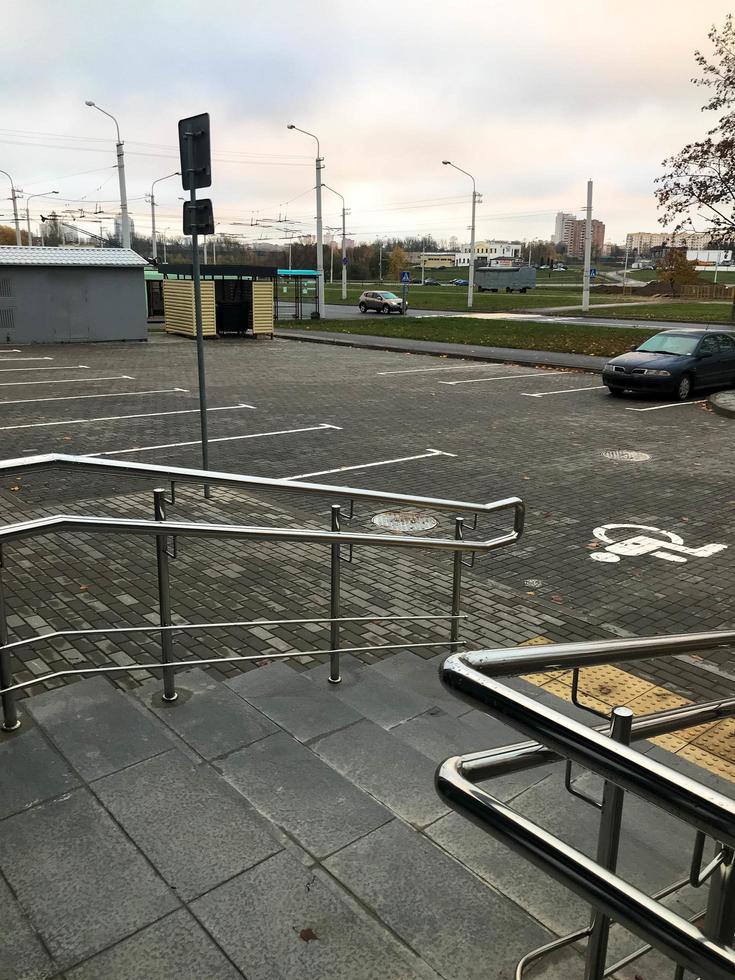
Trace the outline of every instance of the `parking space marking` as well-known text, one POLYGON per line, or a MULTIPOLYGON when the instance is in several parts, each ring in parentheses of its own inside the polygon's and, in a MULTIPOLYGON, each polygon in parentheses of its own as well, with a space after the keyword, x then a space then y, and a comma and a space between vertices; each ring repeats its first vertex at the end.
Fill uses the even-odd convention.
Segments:
POLYGON ((551 395, 592 390, 600 390, 606 387, 604 384, 600 386, 587 386, 579 388, 563 389, 553 391, 536 393, 520 393, 526 397, 545 397, 551 395))
POLYGON ((83 369, 87 370, 90 367, 86 365, 69 365, 65 366, 58 366, 30 367, 3 369, 0 369, 0 373, 23 372, 27 372, 31 371, 35 372, 83 369))
MULTIPOLYGON (((6 426, 0 427, 0 431, 4 431, 64 425, 71 425, 88 423, 160 417, 200 413, 200 408, 195 409, 179 410, 153 413, 133 414, 127 415, 50 421, 6 426)), ((255 406, 247 404, 237 404, 233 405, 208 408, 208 413, 223 411, 235 411, 243 409, 255 409, 255 406)))
POLYGON ((552 376, 565 372, 536 372, 527 374, 517 374, 513 375, 471 379, 450 382, 440 381, 437 383, 451 386, 484 382, 498 381, 527 378, 535 378, 552 376))
POLYGON ((654 410, 665 409, 676 407, 681 407, 689 405, 702 404, 707 400, 705 399, 699 399, 699 400, 679 402, 675 402, 668 404, 654 406, 643 408, 626 408, 627 411, 642 412, 646 412, 654 410))
POLYGON ((50 385, 48 384, 70 383, 81 384, 101 381, 120 380, 135 380, 134 376, 110 376, 108 377, 88 378, 33 381, 29 382, 24 381, 12 382, 0 382, 0 387, 15 386, 24 386, 40 384, 50 385))
POLYGON ((453 371, 465 371, 480 370, 486 368, 492 368, 496 369, 503 366, 497 363, 490 363, 485 365, 479 364, 467 364, 459 366, 448 366, 428 368, 403 369, 403 370, 377 372, 377 376, 399 375, 403 374, 422 373, 453 371))
POLYGON ((0 358, 0 363, 15 363, 21 361, 50 361, 55 358, 48 356, 43 357, 33 357, 11 358, 0 358))
MULTIPOLYGON (((285 430, 281 430, 208 439, 209 444, 244 440, 265 437, 325 430, 341 430, 342 427, 325 423, 314 426, 285 430)), ((201 439, 189 441, 132 448, 122 450, 83 454, 88 457, 112 456, 157 450, 201 445, 201 439)))
POLYGON ((118 398, 136 396, 144 396, 165 393, 188 393, 190 389, 176 388, 171 389, 162 389, 133 392, 106 393, 70 396, 57 396, 34 399, 24 399, 18 400, 0 401, 0 406, 21 404, 36 403, 55 401, 64 401, 95 398, 118 398))
POLYGON ((424 453, 416 455, 356 465, 345 466, 321 471, 310 472, 282 478, 283 480, 290 481, 300 480, 312 477, 355 470, 360 470, 368 468, 378 467, 421 459, 440 456, 451 457, 456 457, 457 454, 450 453, 433 449, 429 449, 424 453))

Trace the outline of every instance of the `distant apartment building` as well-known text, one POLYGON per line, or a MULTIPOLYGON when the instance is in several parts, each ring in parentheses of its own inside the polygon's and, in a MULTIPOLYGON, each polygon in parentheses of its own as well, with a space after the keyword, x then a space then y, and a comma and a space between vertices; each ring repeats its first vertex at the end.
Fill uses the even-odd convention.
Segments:
POLYGON ((554 244, 564 243, 567 231, 567 226, 577 218, 574 213, 558 212, 556 216, 554 234, 552 240, 554 244))
MULTIPOLYGON (((568 256, 579 259, 584 259, 586 231, 586 219, 575 219, 565 224, 565 235, 563 242, 568 256)), ((603 252, 605 233, 605 223, 593 218, 591 222, 592 252, 593 257, 601 256, 603 252)))
POLYGON ((652 233, 638 232, 636 233, 628 233, 626 237, 626 248, 630 254, 641 256, 651 256, 651 250, 666 246, 699 249, 707 248, 710 244, 712 237, 712 233, 702 232, 674 233, 670 232, 658 232, 652 233))
MULTIPOLYGON (((475 253, 476 261, 483 265, 490 265, 499 263, 503 260, 513 261, 520 257, 522 246, 521 242, 495 241, 480 241, 475 243, 475 253)), ((470 248, 468 244, 461 246, 461 250, 455 253, 453 264, 457 266, 470 266, 470 248)))

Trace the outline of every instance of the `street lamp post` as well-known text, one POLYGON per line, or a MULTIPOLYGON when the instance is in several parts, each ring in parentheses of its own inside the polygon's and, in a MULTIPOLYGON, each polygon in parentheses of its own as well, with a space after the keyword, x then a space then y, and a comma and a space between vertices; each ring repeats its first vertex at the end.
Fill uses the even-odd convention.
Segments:
POLYGON ((342 245, 341 249, 342 255, 342 285, 341 296, 342 300, 347 300, 347 269, 346 246, 346 209, 344 196, 329 186, 324 183, 324 187, 341 198, 342 202, 342 245))
POLYGON ((157 183, 171 178, 180 174, 177 170, 176 172, 154 180, 151 185, 150 198, 151 210, 152 232, 152 257, 155 263, 157 259, 157 244, 156 235, 155 212, 155 206, 154 187, 157 183))
POLYGON ((10 174, 3 170, 0 170, 0 174, 4 175, 9 179, 11 186, 11 197, 13 209, 16 238, 16 243, 18 246, 22 245, 22 241, 19 220, 17 204, 17 194, 13 179, 10 174))
POLYGON ((468 300, 468 308, 472 308, 473 304, 475 261, 475 228, 477 195, 475 178, 469 173, 448 160, 443 160, 442 163, 450 166, 471 178, 473 188, 472 193, 471 226, 470 256, 469 271, 468 300))
MULTIPOLYGON (((26 221, 28 240, 28 245, 32 245, 31 226, 30 221, 29 204, 30 200, 35 197, 45 197, 53 194, 55 195, 59 193, 57 189, 53 191, 27 195, 26 200, 26 221)), ((43 235, 41 235, 42 241, 43 239, 43 235)))
POLYGON ((111 114, 97 105, 94 101, 88 100, 84 103, 89 107, 93 107, 113 120, 115 124, 117 137, 116 145, 117 159, 117 166, 119 179, 122 247, 130 249, 131 245, 129 217, 128 213, 124 163, 124 150, 117 119, 111 114))
POLYGON ((317 145, 316 168, 316 213, 317 251, 318 297, 319 315, 324 317, 324 278, 323 255, 322 206, 322 198, 321 193, 322 189, 321 172, 324 166, 324 161, 320 154, 320 148, 319 139, 315 135, 292 124, 288 124, 287 128, 309 136, 315 140, 317 145))

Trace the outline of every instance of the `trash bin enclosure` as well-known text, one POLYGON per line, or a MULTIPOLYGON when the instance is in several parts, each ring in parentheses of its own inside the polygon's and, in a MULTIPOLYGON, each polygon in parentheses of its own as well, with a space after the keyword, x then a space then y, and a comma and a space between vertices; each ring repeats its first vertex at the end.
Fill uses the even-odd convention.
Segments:
MULTIPOLYGON (((263 267, 248 267, 231 265, 217 266, 206 265, 201 268, 201 283, 203 332, 205 336, 252 333, 256 337, 264 335, 272 337, 274 329, 274 286, 277 270, 263 267)), ((164 276, 163 289, 165 324, 166 332, 195 336, 193 285, 191 266, 166 265, 159 267, 164 276)))
POLYGON ((147 340, 146 298, 143 271, 147 263, 141 256, 129 249, 103 248, 0 246, 0 344, 52 343, 147 340))

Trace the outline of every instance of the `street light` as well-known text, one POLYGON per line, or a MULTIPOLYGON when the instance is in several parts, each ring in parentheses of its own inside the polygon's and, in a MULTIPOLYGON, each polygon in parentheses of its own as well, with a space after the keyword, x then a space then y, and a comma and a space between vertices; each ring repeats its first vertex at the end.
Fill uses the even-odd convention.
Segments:
POLYGON ((44 197, 53 194, 59 194, 58 190, 53 190, 53 191, 27 195, 26 200, 26 221, 29 247, 32 243, 29 207, 29 203, 32 198, 37 197, 44 197))
POLYGON ((324 164, 323 159, 320 154, 320 148, 319 139, 315 135, 292 124, 288 124, 287 128, 309 136, 315 140, 317 145, 316 168, 316 212, 317 250, 318 296, 319 315, 324 316, 324 279, 323 256, 322 207, 321 193, 322 187, 321 174, 324 164))
POLYGON ((120 136, 119 126, 116 118, 111 114, 97 105, 94 101, 86 100, 85 105, 93 107, 113 120, 115 124, 117 137, 116 147, 120 194, 121 230, 122 246, 129 249, 131 247, 130 230, 125 179, 123 143, 120 136))
POLYGON ((16 237, 16 244, 21 247, 22 241, 18 214, 16 190, 12 177, 5 170, 0 170, 0 174, 4 175, 9 179, 11 186, 11 196, 13 208, 16 237))
POLYGON ((472 308, 473 304, 474 278, 475 252, 475 223, 476 203, 478 196, 474 177, 466 171, 454 164, 448 160, 443 160, 441 164, 450 166, 469 177, 472 181, 473 190, 472 195, 471 226, 470 258, 469 271, 468 302, 468 308, 472 308))
POLYGON ((342 194, 341 194, 329 186, 324 183, 325 188, 341 198, 342 202, 342 245, 341 249, 342 253, 342 285, 341 296, 342 300, 347 300, 347 269, 346 246, 346 215, 345 200, 342 194))
POLYGON ((152 226, 152 256, 154 263, 157 258, 156 224, 155 226, 155 209, 154 186, 159 182, 169 179, 174 176, 180 175, 179 171, 154 180, 151 185, 150 198, 152 226))

